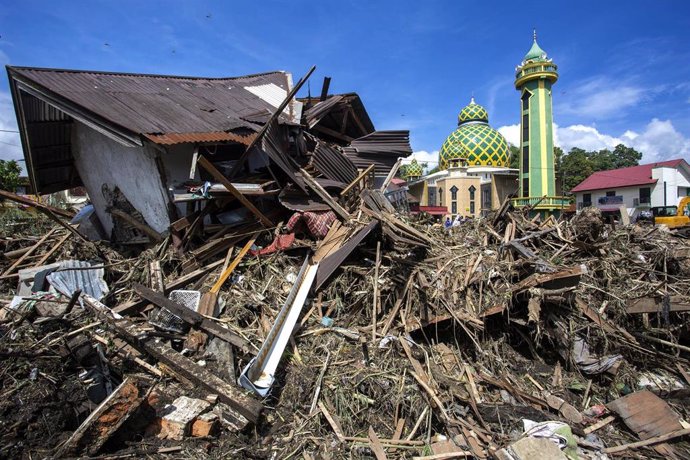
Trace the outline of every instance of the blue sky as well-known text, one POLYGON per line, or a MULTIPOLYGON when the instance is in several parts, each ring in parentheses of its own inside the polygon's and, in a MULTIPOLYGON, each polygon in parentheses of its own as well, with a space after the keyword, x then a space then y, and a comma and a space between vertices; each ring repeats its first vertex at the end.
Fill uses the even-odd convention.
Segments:
MULTIPOLYGON (((4 64, 82 69, 207 76, 232 76, 278 69, 293 72, 296 81, 313 64, 318 67, 310 82, 313 95, 319 93, 323 76, 332 76, 331 92, 359 92, 377 129, 410 129, 413 147, 420 159, 430 159, 456 124, 456 115, 472 96, 489 110, 491 124, 505 134, 509 141, 517 136, 518 94, 513 88, 514 69, 531 45, 533 27, 537 27, 539 43, 559 67, 560 78, 553 89, 557 143, 567 149, 575 145, 590 149, 611 147, 621 141, 643 151, 645 161, 690 155, 690 1, 580 1, 576 2, 430 1, 321 1, 317 2, 283 1, 62 1, 0 0, 0 61, 4 64)), ((0 79, 0 130, 17 129, 4 71, 0 79)), ((0 158, 21 158, 18 137, 15 133, 0 132, 0 158)))

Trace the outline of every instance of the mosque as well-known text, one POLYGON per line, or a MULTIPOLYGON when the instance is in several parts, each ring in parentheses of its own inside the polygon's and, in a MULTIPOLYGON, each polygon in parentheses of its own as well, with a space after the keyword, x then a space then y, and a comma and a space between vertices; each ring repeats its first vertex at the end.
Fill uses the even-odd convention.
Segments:
POLYGON ((419 206, 413 206, 411 210, 424 211, 440 217, 477 217, 499 208, 508 197, 516 207, 529 206, 532 212, 544 214, 556 213, 569 205, 568 199, 556 195, 554 167, 551 88, 558 78, 557 67, 537 43, 535 31, 532 46, 516 70, 515 87, 520 93, 520 123, 519 168, 510 168, 510 151, 503 135, 489 125, 489 117, 485 108, 471 99, 469 104, 462 109, 458 117, 458 127, 446 139, 439 152, 439 171, 424 176, 421 165, 414 159, 404 170, 410 194, 419 202, 419 206))

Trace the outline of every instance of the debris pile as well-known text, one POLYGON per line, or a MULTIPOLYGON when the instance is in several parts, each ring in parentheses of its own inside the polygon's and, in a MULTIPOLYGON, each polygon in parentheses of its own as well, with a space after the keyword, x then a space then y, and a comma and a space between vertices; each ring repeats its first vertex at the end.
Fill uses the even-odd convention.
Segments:
POLYGON ((4 276, 8 290, 19 280, 17 295, 3 302, 0 347, 3 457, 96 455, 100 454, 204 456, 212 452, 256 458, 456 458, 529 458, 536 450, 542 458, 602 458, 616 454, 682 458, 690 453, 681 437, 687 435, 688 356, 686 314, 690 307, 689 244, 657 228, 604 224, 596 214, 583 213, 568 221, 533 218, 505 206, 495 214, 446 230, 434 223, 393 214, 371 187, 360 189, 360 205, 347 210, 350 220, 330 219, 324 238, 311 237, 308 222, 288 250, 274 243, 284 229, 230 234, 233 242, 193 269, 167 239, 132 258, 102 243, 88 242, 57 226, 36 241, 20 234, 5 242, 4 276), (41 267, 16 271, 16 261, 27 255, 41 267))
MULTIPOLYGON (((689 382, 687 313, 690 309, 690 244, 660 228, 605 223, 597 210, 587 209, 569 221, 541 216, 536 210, 511 208, 509 199, 494 213, 447 229, 423 216, 400 215, 384 195, 404 156, 410 153, 408 132, 375 132, 354 95, 329 96, 326 86, 318 103, 306 99, 302 119, 282 116, 306 77, 295 86, 272 114, 262 110, 235 117, 240 132, 212 132, 226 143, 208 145, 215 137, 197 132, 143 133, 162 145, 185 144, 193 161, 183 165, 185 184, 159 191, 166 175, 156 168, 151 196, 135 196, 122 189, 130 177, 108 177, 113 183, 98 183, 98 202, 77 215, 3 192, 2 197, 34 208, 55 224, 43 233, 20 229, 2 238, 0 334, 0 458, 52 457, 112 458, 173 456, 188 458, 458 458, 608 458, 613 455, 688 458, 687 394, 689 382), (91 241, 103 234, 107 226, 110 241, 91 241)), ((119 76, 127 85, 163 83, 148 76, 119 76)), ((87 129, 65 116, 61 123, 87 129)), ((227 116, 212 109, 204 117, 227 116)), ((264 95, 264 85, 251 89, 264 95)))

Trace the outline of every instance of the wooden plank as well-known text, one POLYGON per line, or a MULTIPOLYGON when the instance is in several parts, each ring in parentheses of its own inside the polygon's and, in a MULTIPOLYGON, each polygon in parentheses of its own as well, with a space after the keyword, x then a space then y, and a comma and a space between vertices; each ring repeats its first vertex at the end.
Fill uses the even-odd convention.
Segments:
MULTIPOLYGON (((183 288, 188 284, 203 276, 210 271, 221 265, 224 261, 220 260, 182 276, 167 284, 166 287, 167 292, 174 290, 183 288)), ((113 312, 123 315, 132 313, 150 303, 145 299, 138 298, 119 305, 112 309, 113 312)))
POLYGON ((90 455, 97 453, 103 445, 139 406, 143 399, 140 395, 136 383, 129 378, 126 378, 86 419, 58 449, 55 454, 55 458, 61 458, 83 451, 90 455))
POLYGON ((252 140, 245 150, 242 155, 228 175, 231 180, 244 164, 252 148, 262 139, 268 128, 280 115, 315 70, 317 66, 312 66, 310 69, 297 83, 288 93, 284 99, 261 129, 252 140))
POLYGON ((379 269, 381 261, 381 242, 377 240, 376 259, 374 274, 374 288, 373 292, 372 313, 372 342, 376 341, 377 312, 378 305, 379 281, 379 269))
POLYGON ((265 227, 273 227, 273 222, 269 219, 260 211, 241 193, 234 187, 228 178, 227 178, 205 157, 201 155, 198 160, 199 164, 219 182, 225 186, 228 191, 260 220, 265 227))
POLYGON ((365 177, 374 169, 375 165, 371 164, 363 171, 346 187, 340 193, 341 197, 345 195, 354 187, 365 177))
MULTIPOLYGON (((627 301, 626 312, 629 314, 652 313, 661 313, 663 308, 663 303, 660 301, 652 297, 643 297, 636 299, 631 299, 627 301)), ((681 296, 673 296, 670 300, 669 312, 679 312, 690 311, 690 303, 682 302, 681 296)))
POLYGON ((163 240, 162 236, 147 224, 141 222, 132 216, 119 209, 114 208, 110 210, 111 215, 115 216, 119 218, 134 227, 146 234, 152 241, 157 243, 163 240))
POLYGON ((67 233, 37 262, 33 264, 33 267, 39 267, 45 264, 54 253, 67 241, 72 234, 71 233, 67 233))
POLYGON ((679 417, 666 402, 648 390, 643 390, 632 393, 608 403, 606 407, 620 416, 625 424, 643 440, 674 432, 683 429, 679 417))
POLYGON ((33 246, 10 266, 0 277, 0 279, 4 278, 8 276, 12 273, 47 240, 58 230, 54 228, 47 233, 33 246))
POLYGON ((351 218, 350 214, 335 201, 321 186, 311 175, 302 168, 300 168, 301 175, 306 184, 337 214, 345 221, 349 221, 351 218))
POLYGON ((370 446, 375 455, 377 460, 388 460, 382 445, 372 426, 370 426, 368 432, 369 442, 370 440, 370 446))
POLYGON ((135 324, 115 313, 96 299, 86 294, 81 294, 87 308, 99 317, 111 324, 115 332, 136 348, 144 351, 205 391, 218 395, 218 399, 235 410, 252 423, 256 423, 263 408, 262 404, 243 390, 222 380, 214 374, 182 355, 163 343, 150 340, 135 324))
POLYGON ((206 316, 215 316, 215 309, 218 297, 218 294, 222 286, 250 249, 256 240, 257 236, 253 235, 248 241, 233 261, 221 274, 216 282, 212 287, 209 292, 205 293, 202 298, 199 307, 199 313, 206 316))
POLYGON ((637 344, 638 342, 633 336, 620 326, 614 326, 606 319, 600 315, 597 311, 590 307, 580 298, 576 296, 575 302, 579 309, 591 320, 605 331, 611 333, 618 333, 622 335, 631 342, 637 344))
POLYGON ((551 289, 560 289, 558 288, 577 286, 582 275, 587 273, 587 268, 583 265, 578 265, 554 273, 538 274, 531 275, 523 280, 512 288, 512 293, 517 293, 533 287, 541 286, 551 289))
POLYGON ((0 197, 5 198, 18 203, 41 210, 48 210, 54 214, 62 217, 71 219, 76 215, 72 212, 61 209, 40 203, 24 197, 4 190, 0 190, 0 197))
POLYGON ((386 189, 397 172, 401 164, 402 160, 402 158, 398 158, 398 159, 394 165, 389 172, 387 176, 381 186, 379 190, 381 193, 385 193, 386 189))
POLYGON ((154 291, 139 284, 134 284, 133 288, 138 294, 150 302, 169 311, 183 320, 193 327, 202 329, 207 332, 216 336, 236 346, 246 353, 250 353, 247 341, 233 332, 221 326, 217 323, 188 308, 169 299, 162 294, 154 291))
POLYGON ((647 446, 660 443, 690 434, 690 429, 683 429, 645 440, 607 448, 602 451, 607 454, 611 454, 621 452, 630 449, 647 446))

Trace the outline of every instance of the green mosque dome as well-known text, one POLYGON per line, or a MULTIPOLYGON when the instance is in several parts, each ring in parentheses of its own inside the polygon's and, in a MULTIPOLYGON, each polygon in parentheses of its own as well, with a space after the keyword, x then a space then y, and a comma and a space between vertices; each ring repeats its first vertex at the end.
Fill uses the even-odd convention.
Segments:
POLYGON ((547 53, 542 49, 540 47, 537 42, 536 28, 533 33, 533 43, 530 49, 523 59, 523 62, 532 61, 547 61, 547 53))
POLYGON ((488 114, 486 110, 472 99, 469 105, 462 109, 459 115, 459 124, 457 129, 451 133, 443 144, 439 154, 439 169, 447 169, 451 160, 461 158, 466 159, 468 166, 486 166, 507 167, 509 163, 509 150, 505 138, 496 130, 490 127, 488 123, 488 114))
POLYGON ((406 165, 404 173, 405 178, 419 177, 422 176, 423 172, 421 165, 417 161, 416 159, 413 159, 409 165, 406 165))
POLYGON ((479 121, 488 122, 488 114, 485 108, 480 105, 475 103, 472 97, 470 104, 463 108, 458 116, 458 123, 461 124, 465 122, 474 121, 479 121))

